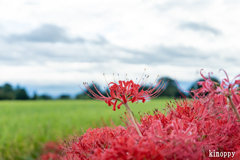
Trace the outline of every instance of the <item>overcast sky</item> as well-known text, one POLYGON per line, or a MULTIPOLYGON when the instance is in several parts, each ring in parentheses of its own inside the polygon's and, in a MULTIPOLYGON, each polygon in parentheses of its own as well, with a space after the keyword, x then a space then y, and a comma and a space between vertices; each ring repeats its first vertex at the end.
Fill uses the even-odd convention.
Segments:
POLYGON ((224 68, 231 78, 240 73, 240 22, 239 18, 240 12, 240 4, 238 0, 218 1, 201 0, 197 1, 187 0, 123 0, 119 1, 107 0, 70 0, 66 1, 52 0, 0 0, 0 84, 8 82, 14 85, 18 84, 28 88, 29 92, 57 94, 64 93, 75 93, 79 91, 78 85, 85 81, 89 82, 94 81, 103 85, 105 81, 102 74, 106 73, 108 81, 113 80, 112 73, 119 74, 121 80, 127 72, 129 79, 140 78, 145 67, 150 77, 150 81, 154 81, 157 75, 175 78, 179 81, 193 81, 201 77, 196 72, 203 68, 206 72, 213 71, 215 76, 220 78, 224 77, 223 71, 219 73, 219 69, 224 68))

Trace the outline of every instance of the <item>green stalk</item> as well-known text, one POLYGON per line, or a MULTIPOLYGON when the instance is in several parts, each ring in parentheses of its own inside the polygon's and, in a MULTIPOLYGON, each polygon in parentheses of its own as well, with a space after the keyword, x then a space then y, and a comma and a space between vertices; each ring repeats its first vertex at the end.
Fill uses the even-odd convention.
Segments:
POLYGON ((236 114, 239 121, 240 123, 240 116, 232 100, 230 96, 227 96, 227 98, 228 98, 231 105, 235 113, 236 114))
POLYGON ((139 128, 134 117, 133 116, 132 112, 130 108, 127 103, 127 102, 124 104, 127 110, 128 114, 129 114, 132 121, 136 130, 139 135, 139 136, 143 136, 142 133, 141 133, 139 128))

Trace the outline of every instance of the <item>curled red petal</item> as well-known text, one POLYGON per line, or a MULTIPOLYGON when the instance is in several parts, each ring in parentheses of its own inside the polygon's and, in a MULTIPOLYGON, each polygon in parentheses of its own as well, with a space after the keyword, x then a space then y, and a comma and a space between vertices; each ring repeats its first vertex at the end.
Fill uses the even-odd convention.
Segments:
POLYGON ((200 70, 200 74, 203 78, 203 79, 207 80, 207 79, 202 73, 203 69, 200 70))
POLYGON ((116 100, 113 105, 113 111, 117 110, 116 109, 117 100, 116 100))
POLYGON ((225 70, 221 69, 220 68, 220 72, 222 70, 225 74, 227 78, 226 81, 229 82, 229 78, 225 70))
POLYGON ((132 103, 136 102, 137 100, 138 99, 134 96, 132 99, 132 103))
POLYGON ((122 102, 118 104, 117 107, 119 110, 120 108, 120 107, 122 104, 122 102))
POLYGON ((110 99, 108 100, 107 101, 108 106, 111 106, 112 104, 110 99))
POLYGON ((123 103, 127 103, 126 97, 123 93, 122 97, 123 103))

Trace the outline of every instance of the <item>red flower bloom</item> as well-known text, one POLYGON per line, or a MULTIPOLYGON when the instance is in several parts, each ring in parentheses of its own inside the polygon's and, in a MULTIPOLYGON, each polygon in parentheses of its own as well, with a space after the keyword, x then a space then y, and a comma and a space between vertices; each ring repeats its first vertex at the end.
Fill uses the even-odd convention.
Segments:
MULTIPOLYGON (((221 84, 216 83, 211 80, 210 75, 213 72, 209 72, 208 74, 208 78, 204 77, 202 73, 201 72, 203 69, 200 72, 201 76, 203 77, 205 81, 201 82, 198 82, 199 85, 202 85, 202 88, 196 90, 190 91, 197 97, 202 98, 206 95, 204 93, 208 92, 207 100, 208 102, 212 99, 218 99, 219 102, 222 103, 225 101, 222 96, 218 96, 218 95, 222 95, 225 96, 225 99, 228 98, 230 105, 233 109, 237 116, 239 121, 240 121, 240 114, 238 113, 238 109, 240 106, 240 96, 239 87, 236 85, 240 85, 240 80, 234 80, 239 77, 240 77, 240 74, 235 77, 231 82, 225 70, 223 70, 226 76, 227 77, 222 80, 221 84)), ((222 70, 221 68, 220 72, 222 70)))
POLYGON ((113 109, 115 112, 116 108, 120 109, 121 104, 125 104, 130 101, 133 103, 138 101, 142 101, 143 103, 147 100, 152 99, 156 97, 161 94, 166 84, 162 83, 162 81, 157 82, 155 86, 151 85, 145 90, 143 89, 146 85, 145 84, 141 84, 141 85, 135 83, 131 80, 127 81, 123 81, 119 80, 119 84, 112 82, 108 84, 110 92, 109 94, 106 90, 106 92, 107 96, 104 96, 97 88, 93 82, 94 89, 98 92, 96 93, 91 89, 87 83, 83 83, 83 84, 87 90, 92 94, 90 95, 85 92, 88 96, 97 100, 105 101, 109 106, 113 105, 113 109), (117 105, 117 101, 121 102, 117 105))
POLYGON ((227 97, 232 96, 232 99, 236 105, 240 104, 240 100, 239 91, 237 87, 237 85, 240 85, 240 80, 235 80, 236 78, 240 77, 240 74, 235 77, 231 82, 225 70, 223 70, 226 76, 227 77, 222 80, 221 84, 218 84, 218 83, 211 80, 210 75, 213 73, 211 72, 208 73, 208 78, 207 78, 201 73, 203 69, 201 69, 200 73, 203 78, 205 81, 198 82, 198 84, 202 86, 201 88, 191 91, 192 92, 193 92, 195 96, 200 97, 198 96, 203 96, 203 98, 205 94, 203 93, 209 93, 208 99, 209 99, 213 98, 215 94, 222 94, 227 97), (234 81, 234 84, 233 82, 234 81))
POLYGON ((239 94, 238 96, 239 92, 237 89, 237 85, 240 85, 240 80, 235 80, 236 78, 240 77, 240 74, 238 75, 230 82, 229 78, 226 72, 226 71, 223 70, 227 78, 223 79, 221 85, 221 92, 226 96, 231 96, 232 94, 232 99, 235 104, 235 105, 239 105, 240 103, 240 97, 239 94), (232 81, 234 80, 234 84, 232 81))

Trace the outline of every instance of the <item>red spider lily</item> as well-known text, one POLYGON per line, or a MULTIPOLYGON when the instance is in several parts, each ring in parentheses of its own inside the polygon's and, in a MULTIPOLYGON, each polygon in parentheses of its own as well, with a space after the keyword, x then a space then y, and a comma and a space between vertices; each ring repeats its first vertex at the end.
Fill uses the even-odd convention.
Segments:
POLYGON ((221 92, 226 96, 231 96, 232 94, 232 99, 235 104, 235 105, 239 105, 240 103, 240 96, 238 95, 239 93, 238 88, 235 86, 240 84, 240 80, 235 80, 236 78, 240 77, 240 74, 238 75, 230 82, 229 78, 226 72, 226 71, 223 70, 227 78, 223 79, 221 85, 221 92), (234 81, 234 84, 233 82, 234 81))
POLYGON ((121 104, 125 104, 130 101, 133 103, 138 101, 142 101, 143 103, 147 100, 153 99, 154 98, 161 94, 166 84, 162 83, 162 81, 157 82, 155 86, 153 86, 153 84, 148 87, 148 89, 144 90, 142 89, 146 86, 145 84, 141 84, 141 85, 135 83, 131 80, 127 81, 123 81, 119 80, 119 84, 115 83, 116 82, 111 82, 108 84, 110 92, 109 94, 106 90, 106 96, 101 93, 97 88, 95 84, 93 82, 93 85, 97 93, 96 93, 91 89, 87 83, 83 83, 83 84, 87 90, 92 94, 90 95, 85 92, 88 96, 94 99, 104 101, 110 106, 113 105, 113 109, 115 112, 116 108, 120 109, 121 104), (117 105, 117 101, 121 102, 117 105))
MULTIPOLYGON (((218 83, 211 80, 210 75, 213 73, 211 72, 208 73, 208 78, 207 78, 201 73, 203 69, 201 69, 200 73, 203 78, 206 81, 198 82, 198 84, 202 86, 202 88, 192 91, 193 92, 199 94, 208 92, 211 94, 211 98, 212 98, 214 94, 220 93, 228 97, 228 96, 232 96, 233 101, 237 103, 238 105, 240 102, 240 97, 236 95, 239 94, 238 90, 239 89, 235 86, 240 84, 240 80, 235 80, 236 78, 240 77, 240 74, 235 77, 232 81, 230 81, 228 76, 225 70, 222 71, 224 72, 226 76, 227 77, 222 80, 221 84, 218 84, 218 83), (234 84, 233 82, 234 81, 234 84)), ((221 68, 220 72, 222 70, 221 68)))
POLYGON ((200 90, 203 92, 209 92, 209 91, 213 92, 217 89, 215 87, 218 83, 211 80, 210 75, 214 73, 210 72, 208 74, 208 78, 205 77, 202 73, 202 71, 203 69, 200 70, 200 75, 202 76, 205 81, 198 82, 198 85, 202 85, 202 88, 200 90))
POLYGON ((201 85, 202 87, 198 89, 192 91, 190 92, 194 93, 194 96, 199 97, 204 97, 205 95, 205 93, 209 93, 209 99, 213 97, 214 95, 220 91, 220 89, 218 83, 211 80, 210 75, 214 73, 210 72, 208 74, 208 78, 203 75, 202 73, 203 69, 201 69, 200 72, 200 74, 205 81, 202 81, 198 82, 198 85, 201 85))
POLYGON ((103 95, 97 88, 93 82, 93 86, 97 93, 96 93, 89 87, 87 83, 83 83, 85 87, 91 94, 92 95, 90 95, 85 92, 88 96, 97 100, 105 101, 109 106, 113 105, 113 111, 116 111, 116 105, 119 110, 121 106, 122 105, 126 105, 125 106, 130 117, 132 123, 133 123, 136 130, 140 137, 142 134, 134 117, 130 108, 127 103, 127 102, 131 101, 132 103, 137 102, 141 100, 143 103, 147 100, 154 98, 161 94, 166 84, 163 84, 161 79, 154 87, 153 84, 150 86, 145 90, 142 89, 146 87, 146 85, 144 81, 141 85, 135 83, 131 80, 123 81, 119 80, 119 84, 118 84, 114 82, 110 82, 108 85, 110 92, 109 94, 106 90, 106 92, 107 96, 103 95), (120 102, 117 106, 117 101, 121 101, 120 102))
MULTIPOLYGON (((209 72, 208 76, 208 80, 207 78, 203 76, 203 75, 200 71, 201 76, 206 80, 202 82, 198 82, 198 84, 202 85, 202 88, 192 91, 195 95, 195 96, 199 97, 199 95, 201 95, 205 96, 204 93, 208 92, 209 94, 207 98, 208 103, 212 98, 217 97, 214 95, 219 94, 221 94, 228 98, 231 105, 230 105, 233 109, 237 116, 240 122, 240 116, 237 110, 237 109, 240 105, 240 98, 239 91, 237 87, 240 83, 240 80, 235 80, 236 78, 240 77, 240 74, 235 77, 231 82, 225 70, 223 70, 226 76, 227 77, 223 79, 220 85, 217 83, 212 81, 210 77, 210 74, 212 74, 212 72, 209 72), (233 82, 234 79, 234 83, 233 82)), ((221 68, 220 72, 222 70, 221 68)), ((222 101, 221 99, 220 101, 222 101)))

